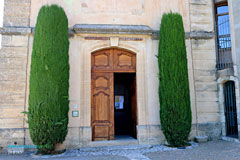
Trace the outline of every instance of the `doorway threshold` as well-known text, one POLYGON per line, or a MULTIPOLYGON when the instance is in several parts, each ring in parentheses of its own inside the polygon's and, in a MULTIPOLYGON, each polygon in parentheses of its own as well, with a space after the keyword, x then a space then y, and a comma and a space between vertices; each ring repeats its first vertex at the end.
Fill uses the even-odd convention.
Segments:
POLYGON ((126 135, 117 135, 114 140, 97 141, 92 141, 90 144, 91 147, 96 147, 111 146, 115 146, 130 145, 138 145, 138 140, 130 136, 126 135))

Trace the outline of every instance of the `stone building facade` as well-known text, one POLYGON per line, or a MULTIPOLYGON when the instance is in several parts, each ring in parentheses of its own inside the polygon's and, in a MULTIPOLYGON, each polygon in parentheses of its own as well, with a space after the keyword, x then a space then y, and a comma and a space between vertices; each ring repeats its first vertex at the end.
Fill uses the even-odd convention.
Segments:
POLYGON ((21 112, 28 109, 29 78, 34 30, 38 12, 41 6, 47 4, 57 4, 63 7, 69 19, 69 34, 70 46, 69 53, 70 59, 69 118, 69 128, 67 137, 64 143, 68 148, 74 148, 86 146, 105 145, 93 141, 93 129, 91 121, 92 112, 91 107, 91 71, 91 55, 96 52, 111 48, 127 51, 135 54, 136 58, 136 109, 137 117, 135 142, 139 144, 157 144, 165 141, 161 128, 159 114, 158 83, 158 63, 156 57, 158 50, 158 33, 162 14, 171 11, 180 13, 183 17, 186 35, 186 39, 192 115, 192 129, 190 137, 207 135, 211 139, 217 139, 223 136, 228 136, 227 127, 225 83, 229 81, 234 82, 234 87, 235 101, 237 119, 236 124, 239 137, 240 134, 240 115, 239 83, 240 59, 240 22, 237 17, 240 13, 240 2, 236 0, 228 0, 229 17, 229 23, 231 34, 231 65, 227 67, 217 68, 219 61, 218 56, 219 49, 217 32, 216 13, 216 6, 228 1, 225 0, 127 0, 56 0, 4 0, 4 7, 3 26, 0 30, 2 37, 2 47, 0 51, 0 145, 1 149, 7 148, 7 144, 12 146, 15 142, 20 145, 28 145, 32 144, 29 133, 26 117, 21 112), (80 115, 75 117, 76 112, 80 115))

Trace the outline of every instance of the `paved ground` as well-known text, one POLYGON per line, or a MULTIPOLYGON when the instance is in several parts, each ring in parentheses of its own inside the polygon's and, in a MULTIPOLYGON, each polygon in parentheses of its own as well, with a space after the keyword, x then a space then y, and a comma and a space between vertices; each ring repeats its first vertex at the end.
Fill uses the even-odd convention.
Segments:
POLYGON ((152 160, 150 159, 157 160, 240 160, 240 143, 223 141, 212 141, 207 143, 197 144, 193 143, 192 147, 188 147, 187 149, 183 149, 169 148, 162 145, 152 146, 148 145, 128 146, 110 147, 92 148, 83 148, 76 150, 69 150, 62 155, 60 155, 53 157, 46 156, 44 157, 37 157, 32 154, 34 153, 25 153, 21 155, 8 155, 0 154, 0 160, 23 160, 38 159, 45 160, 43 159, 62 160, 152 160))

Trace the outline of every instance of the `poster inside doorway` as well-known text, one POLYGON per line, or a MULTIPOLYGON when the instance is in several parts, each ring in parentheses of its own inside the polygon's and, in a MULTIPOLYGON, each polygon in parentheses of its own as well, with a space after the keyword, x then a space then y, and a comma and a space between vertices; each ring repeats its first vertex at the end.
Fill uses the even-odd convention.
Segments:
POLYGON ((124 96, 115 96, 115 109, 124 109, 124 96))

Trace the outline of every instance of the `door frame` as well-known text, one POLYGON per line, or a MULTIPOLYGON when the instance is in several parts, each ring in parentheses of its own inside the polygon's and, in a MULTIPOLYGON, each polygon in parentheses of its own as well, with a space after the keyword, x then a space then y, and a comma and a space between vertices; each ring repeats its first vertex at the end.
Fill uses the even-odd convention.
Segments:
MULTIPOLYGON (((136 73, 135 77, 137 80, 136 67, 136 55, 134 52, 124 49, 117 48, 113 47, 115 48, 107 48, 98 50, 91 53, 91 117, 92 137, 92 141, 96 140, 95 139, 94 124, 94 119, 93 115, 95 115, 93 107, 94 102, 93 97, 93 81, 92 77, 93 73, 111 73, 114 75, 114 73, 136 73), (105 55, 105 59, 109 59, 107 60, 110 61, 107 65, 102 64, 98 67, 94 66, 96 59, 96 55, 94 58, 94 54, 99 55, 97 54, 101 54, 101 53, 105 55), (125 64, 127 59, 128 59, 128 61, 130 56, 131 65, 125 64), (112 57, 107 55, 104 51, 109 51, 110 55, 112 54, 112 57), (120 58, 124 60, 121 62, 120 58), (111 60, 113 61, 111 63, 110 59, 111 60), (106 66, 109 65, 111 66, 106 66)), ((136 105, 136 126, 135 126, 137 129, 138 121, 138 116, 137 97, 137 87, 135 82, 135 87, 136 99, 135 97, 136 105)), ((109 138, 106 140, 110 140, 114 139, 114 134, 115 136, 114 129, 114 111, 111 120, 112 118, 113 120, 112 124, 113 126, 113 136, 110 134, 109 138)), ((113 88, 112 94, 111 96, 114 101, 114 76, 112 77, 113 84, 111 84, 113 88)), ((113 109, 114 110, 114 103, 112 103, 111 110, 113 109)))

